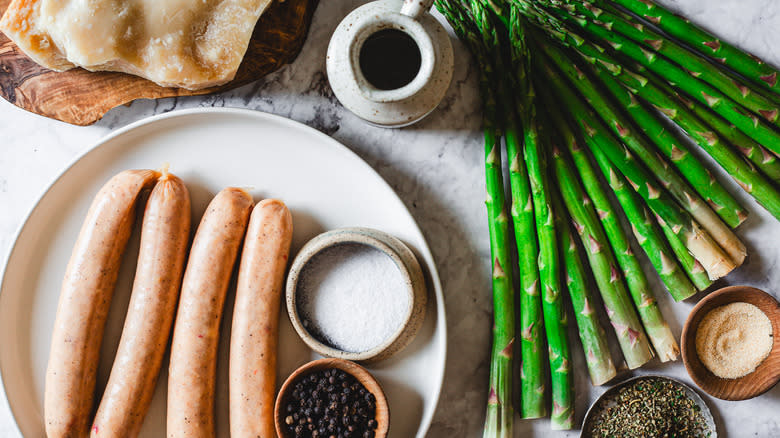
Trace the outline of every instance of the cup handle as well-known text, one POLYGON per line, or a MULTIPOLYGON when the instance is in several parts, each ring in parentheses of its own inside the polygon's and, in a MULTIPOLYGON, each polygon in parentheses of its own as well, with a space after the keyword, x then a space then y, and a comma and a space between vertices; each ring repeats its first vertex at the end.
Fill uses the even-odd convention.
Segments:
POLYGON ((406 15, 416 20, 420 15, 430 10, 433 4, 434 0, 404 0, 401 10, 401 14, 406 15))

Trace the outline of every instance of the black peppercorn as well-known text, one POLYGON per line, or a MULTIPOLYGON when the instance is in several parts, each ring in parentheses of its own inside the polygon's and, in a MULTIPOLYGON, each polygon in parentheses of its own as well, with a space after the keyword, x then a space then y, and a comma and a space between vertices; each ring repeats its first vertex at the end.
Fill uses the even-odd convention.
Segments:
POLYGON ((374 437, 378 424, 376 420, 375 396, 351 375, 336 368, 312 373, 302 377, 295 383, 284 410, 287 414, 284 422, 288 433, 284 437, 310 437, 327 438, 374 437))

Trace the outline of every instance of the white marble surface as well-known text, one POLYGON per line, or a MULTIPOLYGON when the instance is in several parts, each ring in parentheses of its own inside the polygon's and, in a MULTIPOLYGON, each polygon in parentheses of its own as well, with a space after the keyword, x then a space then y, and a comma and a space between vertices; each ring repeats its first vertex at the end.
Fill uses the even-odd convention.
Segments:
MULTIPOLYGON (((236 90, 212 96, 137 102, 111 111, 103 120, 88 128, 75 127, 24 112, 4 101, 0 102, 0 253, 5 257, 16 230, 39 194, 72 158, 109 131, 148 116, 182 108, 205 106, 242 107, 271 112, 306 123, 340 140, 371 164, 397 191, 419 223, 434 253, 446 296, 449 338, 447 370, 441 400, 429 437, 480 436, 486 401, 491 304, 487 232, 483 197, 484 190, 475 71, 461 43, 455 42, 456 63, 454 80, 441 107, 418 125, 400 130, 388 130, 368 126, 342 108, 333 97, 324 73, 324 55, 329 37, 340 19, 363 2, 354 0, 323 0, 315 15, 313 27, 300 58, 272 76, 236 90)), ((780 2, 773 0, 662 0, 667 4, 734 43, 780 66, 780 49, 776 48, 780 23, 780 2)), ((780 285, 780 225, 729 181, 729 186, 751 210, 752 216, 738 231, 751 253, 747 263, 728 277, 722 284, 749 284, 778 294, 780 285)), ((743 402, 723 402, 707 397, 723 437, 780 437, 780 387, 758 398, 743 402)), ((604 390, 588 386, 578 344, 574 343, 575 369, 579 369, 576 391, 577 421, 581 420, 588 403, 604 390)), ((675 333, 679 335, 682 322, 694 303, 673 304, 665 293, 659 293, 660 303, 675 333)), ((552 433, 546 420, 516 422, 516 436, 577 436, 578 431, 552 433)), ((0 395, 0 437, 19 437, 4 396, 0 395)), ((640 371, 671 375, 690 383, 681 363, 662 365, 654 362, 640 371)))

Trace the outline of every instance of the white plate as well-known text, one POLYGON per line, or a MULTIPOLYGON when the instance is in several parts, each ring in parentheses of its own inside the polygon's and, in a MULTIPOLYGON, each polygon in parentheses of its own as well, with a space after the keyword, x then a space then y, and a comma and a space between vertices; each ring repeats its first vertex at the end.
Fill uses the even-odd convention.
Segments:
MULTIPOLYGON (((0 291, 0 370, 9 403, 22 435, 28 438, 44 437, 43 406, 44 378, 51 334, 62 277, 83 218, 95 193, 111 176, 126 168, 157 168, 170 162, 171 170, 185 180, 192 195, 194 225, 214 194, 226 186, 250 187, 255 199, 278 197, 286 202, 294 216, 293 254, 308 240, 324 230, 347 226, 373 227, 397 236, 415 250, 429 275, 429 302, 424 326, 413 343, 397 356, 370 368, 387 392, 391 413, 391 437, 424 437, 437 404, 444 373, 446 338, 442 291, 433 259, 421 232, 400 199, 373 169, 347 148, 314 129, 280 117, 252 111, 232 109, 200 109, 170 113, 135 123, 108 136, 73 162, 50 186, 27 217, 9 254, 0 291)), ((138 249, 138 226, 125 255, 108 320, 98 373, 97 400, 105 385, 124 321, 138 249)), ((217 424, 219 437, 228 437, 227 370, 227 348, 233 293, 231 289, 223 321, 218 363, 217 424)), ((283 310, 280 338, 279 377, 280 382, 298 366, 316 357, 297 336, 283 310)), ((163 370, 141 436, 164 437, 167 371, 163 370)))

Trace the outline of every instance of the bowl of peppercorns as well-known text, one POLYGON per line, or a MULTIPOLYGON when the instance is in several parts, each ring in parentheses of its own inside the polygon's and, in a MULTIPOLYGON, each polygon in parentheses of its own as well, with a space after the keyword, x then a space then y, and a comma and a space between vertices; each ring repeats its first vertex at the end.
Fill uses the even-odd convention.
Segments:
POLYGON ((282 438, 385 438, 389 428, 389 410, 385 394, 377 380, 363 367, 347 360, 332 358, 326 358, 310 362, 300 367, 287 378, 280 390, 275 403, 275 423, 277 434, 282 438))

